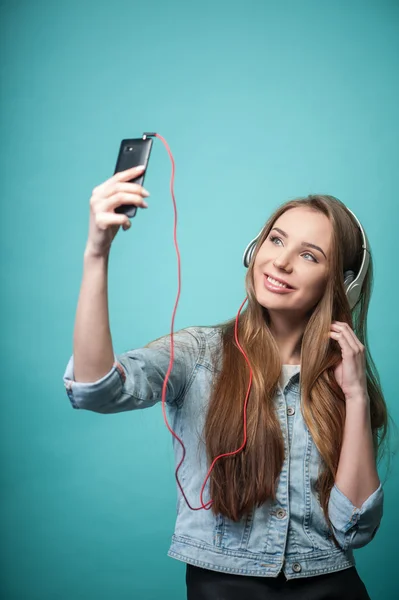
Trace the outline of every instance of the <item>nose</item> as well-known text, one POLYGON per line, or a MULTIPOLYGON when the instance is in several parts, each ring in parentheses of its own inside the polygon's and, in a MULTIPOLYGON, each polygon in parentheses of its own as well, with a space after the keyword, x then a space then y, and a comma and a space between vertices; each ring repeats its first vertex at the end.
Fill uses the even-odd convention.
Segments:
POLYGON ((291 270, 288 253, 284 254, 285 253, 281 253, 278 257, 276 257, 274 261, 274 265, 278 268, 282 269, 289 272, 291 270))

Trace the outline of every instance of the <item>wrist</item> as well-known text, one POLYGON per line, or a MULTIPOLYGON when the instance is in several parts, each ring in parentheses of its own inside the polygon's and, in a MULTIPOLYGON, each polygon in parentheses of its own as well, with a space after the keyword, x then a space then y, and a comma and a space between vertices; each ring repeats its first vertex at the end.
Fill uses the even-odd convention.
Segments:
POLYGON ((344 392, 345 398, 346 400, 363 398, 363 399, 367 397, 368 395, 367 383, 365 382, 360 382, 356 385, 354 385, 347 389, 348 390, 343 390, 344 392))
POLYGON ((369 405, 370 401, 369 395, 368 394, 366 390, 360 390, 355 392, 354 392, 347 396, 346 397, 346 403, 352 404, 369 405))
POLYGON ((87 261, 97 260, 108 261, 110 252, 110 248, 106 249, 108 250, 103 250, 99 251, 94 249, 90 244, 91 243, 87 243, 84 253, 84 260, 87 261))

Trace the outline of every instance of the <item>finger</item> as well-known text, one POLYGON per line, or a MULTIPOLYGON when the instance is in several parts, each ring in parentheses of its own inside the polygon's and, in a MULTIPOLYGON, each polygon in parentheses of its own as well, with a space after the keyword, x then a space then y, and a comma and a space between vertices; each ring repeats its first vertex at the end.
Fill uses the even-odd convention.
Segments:
POLYGON ((108 187, 108 184, 115 182, 121 182, 128 181, 142 174, 146 168, 144 164, 139 166, 133 167, 129 169, 115 173, 115 174, 98 186, 92 191, 99 190, 105 187, 108 187))
POLYGON ((332 323, 331 328, 339 332, 345 332, 351 342, 352 347, 353 345, 360 350, 364 350, 364 347, 359 340, 351 327, 346 323, 345 323, 335 322, 337 323, 332 323))
POLYGON ((102 212, 96 215, 96 223, 97 227, 103 230, 107 229, 113 225, 118 225, 120 226, 127 225, 127 221, 130 221, 126 215, 113 213, 102 212))
POLYGON ((144 187, 139 184, 130 182, 125 182, 117 181, 112 178, 102 184, 97 189, 95 196, 105 198, 109 197, 113 194, 120 191, 123 192, 127 192, 141 194, 142 196, 149 197, 150 193, 144 187))
POLYGON ((148 205, 140 194, 132 194, 125 192, 117 192, 109 197, 107 200, 107 209, 112 210, 118 206, 125 204, 134 205, 146 208, 148 207, 148 205))
POLYGON ((334 331, 330 332, 330 336, 338 342, 344 354, 350 354, 355 353, 356 355, 359 351, 359 349, 353 341, 347 331, 334 331))
POLYGON ((112 182, 109 186, 110 193, 123 192, 134 193, 139 194, 145 197, 149 197, 150 193, 142 186, 138 184, 129 182, 115 182, 117 183, 112 182))
POLYGON ((123 224, 122 227, 124 231, 128 230, 131 226, 131 223, 129 219, 128 221, 123 224))
POLYGON ((144 164, 139 166, 133 167, 129 169, 115 173, 112 178, 113 179, 117 181, 127 181, 138 176, 144 172, 146 168, 144 164))

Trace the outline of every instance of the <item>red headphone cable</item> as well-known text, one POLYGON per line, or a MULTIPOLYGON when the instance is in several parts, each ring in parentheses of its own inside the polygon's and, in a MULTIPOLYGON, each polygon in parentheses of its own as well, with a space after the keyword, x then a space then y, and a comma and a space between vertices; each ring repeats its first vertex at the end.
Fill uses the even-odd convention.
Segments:
POLYGON ((189 503, 178 478, 178 472, 186 454, 184 443, 169 425, 165 408, 167 383, 173 367, 174 357, 174 322, 181 291, 181 264, 180 253, 177 240, 177 210, 174 192, 174 185, 175 165, 172 153, 165 139, 159 133, 146 133, 142 136, 151 137, 157 137, 163 142, 169 155, 172 165, 172 172, 170 186, 174 210, 174 242, 177 256, 178 268, 178 291, 172 316, 171 325, 171 349, 169 366, 164 380, 162 392, 162 407, 164 419, 167 427, 172 435, 178 440, 182 447, 183 451, 183 456, 176 470, 175 475, 177 483, 184 498, 190 510, 210 510, 213 500, 209 500, 205 505, 203 501, 203 495, 206 484, 215 463, 221 458, 235 455, 245 448, 247 437, 247 405, 252 384, 253 374, 248 358, 240 344, 238 338, 238 328, 239 316, 243 307, 247 301, 246 297, 237 314, 235 324, 235 340, 248 365, 250 372, 249 383, 244 404, 244 440, 240 448, 235 451, 219 455, 213 460, 201 489, 200 496, 201 507, 193 508, 189 503))

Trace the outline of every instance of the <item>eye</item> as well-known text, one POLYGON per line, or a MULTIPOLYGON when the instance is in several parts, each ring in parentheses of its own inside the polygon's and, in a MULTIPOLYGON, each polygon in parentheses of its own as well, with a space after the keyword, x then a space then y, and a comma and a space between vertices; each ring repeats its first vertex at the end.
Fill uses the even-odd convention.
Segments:
POLYGON ((275 236, 271 235, 269 239, 270 239, 273 244, 275 240, 277 240, 281 241, 281 239, 275 236))
MULTIPOLYGON (((307 252, 301 255, 303 256, 307 255, 311 257, 312 261, 317 263, 319 262, 311 253, 307 252)), ((277 240, 282 241, 281 238, 280 238, 276 236, 270 235, 269 239, 274 245, 274 241, 277 240)))
POLYGON ((311 254, 309 252, 305 252, 307 253, 304 253, 304 255, 307 255, 311 257, 314 262, 318 262, 316 258, 311 254))

